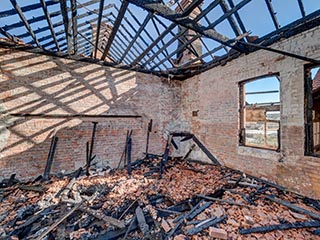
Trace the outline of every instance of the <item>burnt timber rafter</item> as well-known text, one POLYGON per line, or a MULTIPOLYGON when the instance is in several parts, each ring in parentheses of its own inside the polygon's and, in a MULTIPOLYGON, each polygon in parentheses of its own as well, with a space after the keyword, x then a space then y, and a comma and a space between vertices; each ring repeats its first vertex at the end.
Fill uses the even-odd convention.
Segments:
POLYGON ((106 46, 104 50, 104 52, 101 58, 101 60, 104 60, 106 57, 113 41, 113 40, 115 37, 120 25, 123 18, 125 14, 127 8, 129 4, 129 2, 125 0, 124 0, 120 8, 118 15, 116 19, 110 35, 106 46))
POLYGON ((11 3, 17 12, 20 18, 24 24, 29 33, 33 40, 39 48, 43 48, 42 47, 38 41, 35 34, 34 33, 29 23, 17 2, 15 1, 17 0, 10 0, 11 3))
POLYGON ((64 26, 65 30, 66 39, 67 43, 67 48, 68 54, 71 54, 71 38, 69 32, 69 23, 68 12, 66 0, 60 0, 60 6, 63 19, 64 26))
POLYGON ((73 54, 77 54, 77 37, 78 29, 77 31, 78 26, 77 21, 77 4, 76 0, 71 0, 71 10, 72 24, 73 40, 73 50, 74 48, 73 54))
POLYGON ((50 29, 51 35, 55 44, 56 47, 59 52, 60 50, 60 48, 58 43, 57 40, 55 32, 53 26, 50 15, 48 11, 47 5, 45 0, 39 0, 41 1, 41 5, 47 21, 49 29, 50 29))
POLYGON ((104 3, 104 0, 102 0, 100 1, 99 10, 99 14, 98 18, 97 27, 96 39, 94 47, 94 58, 96 58, 98 48, 98 44, 100 35, 100 31, 102 18, 104 3))

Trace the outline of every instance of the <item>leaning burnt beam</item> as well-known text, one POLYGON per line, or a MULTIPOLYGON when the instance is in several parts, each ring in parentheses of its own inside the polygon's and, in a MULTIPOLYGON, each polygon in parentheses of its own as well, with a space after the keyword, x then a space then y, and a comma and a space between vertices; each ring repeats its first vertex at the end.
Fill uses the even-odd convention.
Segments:
MULTIPOLYGON (((247 32, 246 27, 245 27, 243 22, 238 12, 236 11, 234 14, 237 21, 242 32, 242 33, 246 33, 247 32)), ((234 0, 228 0, 228 2, 231 8, 234 8, 235 7, 233 1, 234 0)))
POLYGON ((302 0, 298 0, 299 7, 303 18, 304 16, 305 18, 306 14, 305 10, 302 0))
POLYGON ((61 12, 63 19, 65 32, 67 44, 67 50, 68 54, 71 54, 71 40, 69 32, 69 22, 67 6, 66 0, 61 0, 60 3, 61 12))
MULTIPOLYGON (((232 15, 231 15, 227 17, 227 19, 230 25, 236 36, 242 35, 241 34, 240 30, 235 21, 232 15)), ((230 11, 228 6, 225 1, 226 0, 221 0, 220 6, 221 6, 223 12, 226 13, 229 11, 230 11)))
POLYGON ((59 52, 60 50, 60 48, 58 43, 57 40, 55 32, 53 26, 50 15, 48 11, 47 5, 45 0, 39 0, 41 1, 41 5, 47 21, 51 34, 52 37, 56 47, 59 52))
POLYGON ((265 0, 266 4, 267 4, 268 10, 271 16, 273 23, 277 30, 278 29, 280 28, 280 25, 277 19, 276 14, 274 10, 272 5, 271 0, 265 0))
POLYGON ((102 17, 103 12, 104 0, 102 0, 100 1, 99 10, 99 14, 97 24, 97 28, 96 39, 94 49, 94 58, 96 58, 98 47, 99 40, 100 36, 100 32, 102 17))
POLYGON ((11 3, 17 12, 20 18, 24 24, 29 33, 33 40, 39 48, 42 48, 36 37, 36 36, 33 31, 28 21, 24 15, 24 14, 21 9, 19 5, 17 4, 16 0, 10 0, 11 3))
MULTIPOLYGON (((217 32, 209 27, 204 30, 203 26, 189 18, 184 16, 183 14, 178 14, 174 11, 164 5, 159 3, 155 3, 151 0, 146 1, 138 0, 128 0, 132 3, 150 12, 156 13, 165 18, 175 23, 192 30, 202 35, 212 39, 225 45, 233 48, 242 52, 245 51, 237 47, 236 45, 232 46, 230 44, 228 41, 229 39, 221 34, 217 32)), ((233 10, 229 10, 231 11, 224 15, 224 19, 226 19, 233 10)), ((248 2, 252 0, 246 0, 243 2, 248 2)))
POLYGON ((71 0, 71 9, 72 25, 73 41, 73 54, 77 54, 77 32, 78 34, 77 27, 78 29, 77 22, 77 4, 76 0, 71 0))
POLYGON ((127 8, 129 4, 129 2, 125 0, 124 0, 120 8, 118 15, 116 19, 110 35, 106 46, 104 50, 104 52, 101 58, 101 60, 104 60, 106 57, 113 41, 119 28, 119 27, 124 16, 127 8))
MULTIPOLYGON (((167 27, 165 31, 164 31, 150 44, 149 45, 138 57, 131 63, 131 66, 135 66, 138 63, 150 52, 152 48, 156 46, 161 39, 162 39, 172 30, 176 27, 176 24, 174 22, 167 27)), ((179 15, 182 17, 186 17, 190 13, 197 7, 193 5, 191 6, 189 5, 185 11, 181 14, 179 15)), ((141 7, 140 4, 144 7, 144 3, 138 0, 138 1, 135 0, 131 2, 141 7), (139 2, 139 4, 138 4, 135 2, 139 2)), ((147 10, 149 11, 148 9, 145 10, 147 10)), ((169 10, 171 11, 170 8, 169 10)), ((151 13, 152 11, 150 10, 151 13)), ((175 12, 174 13, 176 16, 175 12)))
POLYGON ((140 27, 136 33, 134 37, 131 41, 130 43, 121 57, 119 61, 119 63, 121 63, 126 55, 129 51, 140 35, 145 27, 146 27, 147 24, 152 17, 154 15, 151 13, 149 13, 140 27))

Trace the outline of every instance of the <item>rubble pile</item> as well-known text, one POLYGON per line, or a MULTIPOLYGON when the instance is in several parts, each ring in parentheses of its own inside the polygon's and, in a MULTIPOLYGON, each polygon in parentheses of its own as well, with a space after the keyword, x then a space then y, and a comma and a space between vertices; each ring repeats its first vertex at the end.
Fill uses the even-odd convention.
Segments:
POLYGON ((10 179, 2 181, 0 192, 0 239, 161 239, 193 239, 197 240, 212 239, 320 239, 320 205, 318 201, 288 192, 282 188, 262 180, 249 177, 242 173, 223 167, 211 165, 207 165, 175 159, 169 161, 162 175, 159 171, 159 159, 148 159, 132 164, 132 174, 128 174, 126 169, 116 170, 94 171, 90 170, 90 176, 82 175, 77 173, 62 177, 52 176, 47 182, 39 178, 31 182, 18 182, 13 175, 10 179))

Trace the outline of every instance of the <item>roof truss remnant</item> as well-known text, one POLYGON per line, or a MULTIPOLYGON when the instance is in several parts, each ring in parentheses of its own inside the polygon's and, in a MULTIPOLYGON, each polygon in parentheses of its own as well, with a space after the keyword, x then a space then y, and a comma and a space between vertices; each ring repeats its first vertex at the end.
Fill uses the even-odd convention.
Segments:
POLYGON ((62 0, 41 0, 37 3, 28 3, 22 0, 3 0, 0 15, 0 34, 12 42, 5 47, 12 47, 16 44, 27 44, 23 49, 21 45, 17 48, 40 53, 54 55, 95 63, 99 62, 104 65, 134 70, 177 79, 184 79, 213 67, 224 63, 245 54, 261 49, 315 63, 320 62, 294 52, 286 52, 269 46, 280 39, 286 38, 320 25, 320 6, 307 0, 295 0, 289 3, 291 8, 296 8, 292 13, 292 23, 283 22, 282 14, 287 14, 288 6, 283 7, 274 1, 268 0, 138 0, 62 0), (263 19, 263 24, 269 24, 267 29, 260 24, 252 10, 267 12, 267 19, 263 19), (249 28, 248 21, 252 21, 249 28))

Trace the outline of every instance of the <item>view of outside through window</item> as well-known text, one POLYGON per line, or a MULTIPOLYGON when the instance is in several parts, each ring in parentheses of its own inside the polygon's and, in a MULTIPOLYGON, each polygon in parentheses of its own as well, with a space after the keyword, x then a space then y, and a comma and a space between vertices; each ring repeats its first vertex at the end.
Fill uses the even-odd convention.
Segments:
POLYGON ((280 115, 280 86, 279 79, 275 76, 271 76, 248 82, 243 85, 243 95, 244 99, 243 104, 244 104, 243 111, 243 124, 244 130, 243 143, 248 146, 254 146, 264 148, 275 149, 275 150, 279 148, 279 143, 280 115))
POLYGON ((313 133, 313 152, 316 154, 320 154, 320 67, 316 67, 311 70, 312 86, 312 96, 313 104, 312 113, 313 133))

